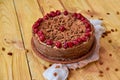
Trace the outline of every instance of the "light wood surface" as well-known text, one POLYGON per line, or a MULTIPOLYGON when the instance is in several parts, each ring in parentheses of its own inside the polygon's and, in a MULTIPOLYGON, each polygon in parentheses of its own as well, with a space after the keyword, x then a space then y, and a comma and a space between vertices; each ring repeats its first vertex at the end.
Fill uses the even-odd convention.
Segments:
POLYGON ((96 62, 92 63, 81 69, 73 70, 71 70, 69 75, 68 80, 120 80, 120 28, 120 1, 118 0, 0 0, 0 80, 44 80, 42 74, 45 69, 45 65, 47 67, 51 64, 37 57, 34 53, 31 48, 31 43, 32 31, 31 33, 32 28, 31 27, 34 22, 40 17, 41 17, 48 12, 52 11, 53 10, 60 10, 62 11, 67 10, 71 12, 80 12, 85 16, 88 18, 97 19, 103 19, 103 24, 108 32, 112 29, 118 29, 113 32, 112 32, 103 38, 101 38, 100 45, 101 43, 100 54, 100 60, 96 62), (111 39, 112 43, 109 43, 111 39))

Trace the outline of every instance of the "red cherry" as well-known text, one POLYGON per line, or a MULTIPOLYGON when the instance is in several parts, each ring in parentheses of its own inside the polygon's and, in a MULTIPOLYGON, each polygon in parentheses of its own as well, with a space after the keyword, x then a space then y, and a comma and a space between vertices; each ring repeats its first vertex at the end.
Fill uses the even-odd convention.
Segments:
POLYGON ((65 29, 65 27, 64 26, 61 26, 60 25, 59 30, 63 32, 65 29))
POLYGON ((72 42, 68 42, 68 45, 70 48, 73 47, 74 44, 72 42))
POLYGON ((61 14, 60 10, 56 10, 56 15, 60 15, 61 14))
POLYGON ((55 41, 55 44, 57 48, 61 48, 62 46, 61 42, 57 41, 56 43, 55 41))
POLYGON ((76 18, 79 19, 81 19, 82 15, 80 14, 81 13, 77 14, 76 18))
POLYGON ((89 33, 85 33, 86 38, 87 37, 90 37, 91 34, 88 32, 89 33))
POLYGON ((77 18, 77 13, 73 13, 73 15, 72 16, 76 18, 77 18))
POLYGON ((66 41, 63 46, 66 50, 68 47, 68 45, 66 41))
POLYGON ((64 13, 63 11, 64 15, 68 15, 68 11, 64 11, 64 13))
POLYGON ((46 41, 47 46, 48 45, 52 45, 53 43, 53 41, 49 39, 49 40, 46 41))
POLYGON ((86 19, 86 18, 82 16, 80 19, 82 21, 86 19))
POLYGON ((43 35, 39 36, 40 41, 43 41, 41 42, 45 41, 45 37, 46 36, 43 35))
POLYGON ((87 41, 87 37, 83 37, 80 39, 84 42, 87 41))
POLYGON ((81 38, 77 38, 77 41, 80 43, 82 43, 82 39, 81 38))
POLYGON ((41 23, 35 22, 32 27, 32 29, 33 29, 37 28, 40 24, 41 23))
POLYGON ((42 18, 44 18, 44 20, 48 20, 49 17, 46 15, 42 18))
POLYGON ((74 45, 78 45, 80 43, 76 40, 74 40, 72 41, 74 45))
POLYGON ((36 27, 34 30, 33 28, 33 33, 37 33, 38 31, 38 29, 36 27))
POLYGON ((85 22, 85 27, 88 28, 91 26, 88 22, 86 24, 85 22))
POLYGON ((37 23, 39 23, 40 24, 43 20, 43 18, 39 18, 37 21, 37 23))
POLYGON ((57 14, 53 11, 51 11, 50 14, 51 17, 55 17, 56 15, 57 14))
POLYGON ((85 32, 90 32, 91 30, 90 26, 88 29, 87 27, 85 32))
POLYGON ((43 34, 43 32, 41 30, 37 32, 38 36, 44 35, 43 34))

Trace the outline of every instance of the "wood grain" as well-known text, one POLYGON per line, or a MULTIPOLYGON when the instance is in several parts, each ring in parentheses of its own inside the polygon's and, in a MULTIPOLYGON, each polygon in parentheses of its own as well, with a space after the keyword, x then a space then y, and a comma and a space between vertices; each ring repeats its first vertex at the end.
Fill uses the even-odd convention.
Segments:
POLYGON ((30 80, 30 76, 28 66, 25 52, 21 36, 18 23, 17 20, 17 19, 14 7, 12 0, 0 0, 0 80, 30 80))

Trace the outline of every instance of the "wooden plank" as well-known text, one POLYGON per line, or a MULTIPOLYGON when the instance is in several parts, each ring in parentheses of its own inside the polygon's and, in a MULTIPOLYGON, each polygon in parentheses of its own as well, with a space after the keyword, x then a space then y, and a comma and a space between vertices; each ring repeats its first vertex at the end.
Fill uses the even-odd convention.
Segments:
MULTIPOLYGON (((120 55, 118 54, 120 50, 120 43, 119 38, 120 32, 119 31, 115 32, 111 32, 111 34, 103 39, 102 37, 101 41, 100 58, 99 62, 100 61, 103 61, 104 65, 101 66, 97 61, 94 65, 94 63, 84 68, 77 71, 73 71, 75 75, 75 73, 77 73, 74 77, 72 74, 70 80, 74 80, 72 79, 76 78, 76 80, 80 79, 84 79, 101 80, 111 80, 115 79, 116 80, 120 79, 119 72, 116 73, 115 68, 119 68, 120 66, 119 64, 120 60, 120 55), (102 70, 103 72, 103 74, 101 75, 99 75, 99 71, 102 70), (112 43, 109 43, 108 40, 112 40, 112 43), (111 70, 105 70, 109 68, 111 70), (112 55, 112 57, 109 56, 112 55), (90 72, 91 70, 92 72, 92 73, 90 72), (117 65, 112 65, 115 64, 117 65), (80 75, 82 76, 77 76, 80 75)), ((116 29, 120 30, 119 25, 120 25, 119 20, 120 20, 119 15, 116 15, 116 11, 119 11, 119 6, 120 4, 117 2, 120 0, 115 0, 113 4, 113 0, 109 1, 105 0, 105 2, 96 0, 92 1, 93 0, 86 1, 88 0, 74 0, 73 2, 71 1, 65 0, 61 0, 62 3, 64 7, 70 11, 72 11, 81 12, 81 13, 89 18, 90 18, 92 14, 94 16, 91 18, 103 18, 104 26, 105 26, 107 30, 116 29), (110 14, 111 15, 107 15, 108 11, 110 14), (114 5, 114 9, 113 7, 114 5)))
POLYGON ((13 2, 12 0, 0 0, 0 80, 30 80, 30 76, 28 67, 27 62, 25 51, 24 49, 22 40, 20 32, 18 23, 14 7, 13 2))
POLYGON ((31 48, 31 44, 32 32, 32 26, 35 21, 39 18, 43 16, 42 15, 40 9, 36 0, 14 0, 15 5, 18 17, 18 19, 20 23, 20 27, 22 31, 23 39, 25 44, 25 48, 28 50, 27 55, 29 62, 30 69, 32 77, 33 80, 35 79, 36 80, 43 80, 43 75, 42 77, 43 70, 44 70, 42 65, 41 62, 40 63, 34 55, 33 57, 33 53, 34 53, 31 48))

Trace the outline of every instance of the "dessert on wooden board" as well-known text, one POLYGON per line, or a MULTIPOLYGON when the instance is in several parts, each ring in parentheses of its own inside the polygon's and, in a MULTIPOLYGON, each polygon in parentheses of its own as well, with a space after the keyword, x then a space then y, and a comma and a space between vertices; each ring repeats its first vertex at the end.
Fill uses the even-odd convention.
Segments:
POLYGON ((40 57, 50 62, 61 63, 69 63, 76 62, 83 59, 87 57, 91 54, 95 47, 96 40, 95 39, 94 33, 94 29, 93 25, 89 22, 89 20, 85 18, 82 14, 78 13, 71 13, 67 11, 64 11, 62 12, 58 10, 54 11, 50 11, 52 12, 46 14, 43 18, 40 18, 33 24, 32 29, 33 34, 31 42, 32 43, 32 47, 36 54, 40 57))

